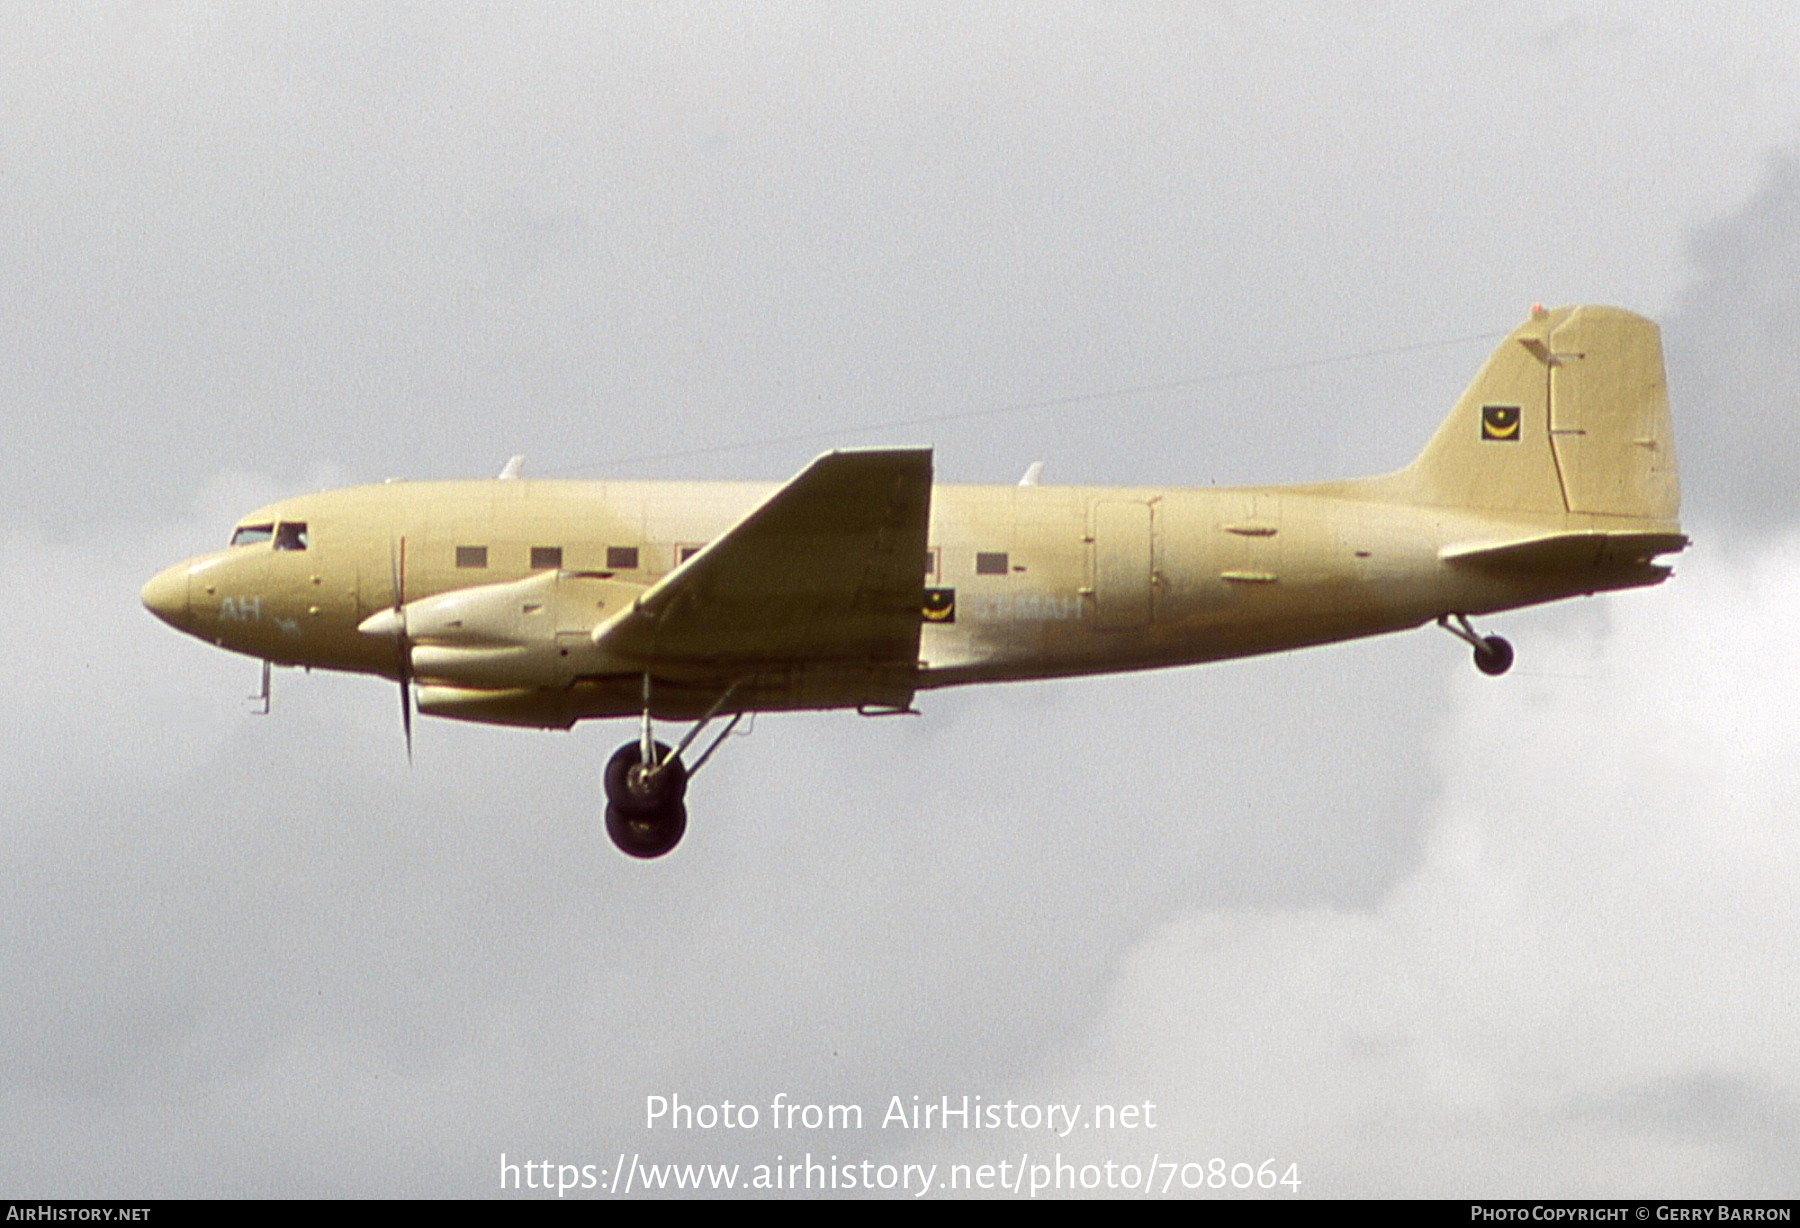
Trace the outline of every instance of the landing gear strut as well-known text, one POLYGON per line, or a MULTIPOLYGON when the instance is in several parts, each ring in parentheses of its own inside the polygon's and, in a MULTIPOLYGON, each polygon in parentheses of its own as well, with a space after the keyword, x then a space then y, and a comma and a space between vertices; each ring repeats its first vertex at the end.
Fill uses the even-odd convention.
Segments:
POLYGON ((640 738, 618 748, 605 767, 603 783, 608 802, 605 819, 608 834, 618 848, 629 856, 646 859, 659 857, 671 851, 682 838, 688 821, 684 797, 690 777, 699 771, 743 717, 737 712, 689 770, 680 756, 730 700, 739 687, 734 683, 673 749, 653 738, 651 721, 650 680, 646 674, 640 738))
POLYGON ((1490 676, 1498 676, 1508 672, 1514 661, 1514 650, 1510 642, 1499 636, 1479 636, 1464 614, 1438 616, 1437 624, 1472 646, 1475 666, 1483 673, 1490 676))

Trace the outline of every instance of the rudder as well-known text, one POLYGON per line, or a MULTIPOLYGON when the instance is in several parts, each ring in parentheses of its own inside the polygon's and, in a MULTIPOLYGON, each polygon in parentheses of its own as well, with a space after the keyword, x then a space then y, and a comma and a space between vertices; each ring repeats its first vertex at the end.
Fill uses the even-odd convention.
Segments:
POLYGON ((1647 319, 1616 308, 1579 307, 1551 335, 1551 441, 1557 457, 1569 512, 1673 520, 1679 512, 1679 488, 1659 327, 1647 319))

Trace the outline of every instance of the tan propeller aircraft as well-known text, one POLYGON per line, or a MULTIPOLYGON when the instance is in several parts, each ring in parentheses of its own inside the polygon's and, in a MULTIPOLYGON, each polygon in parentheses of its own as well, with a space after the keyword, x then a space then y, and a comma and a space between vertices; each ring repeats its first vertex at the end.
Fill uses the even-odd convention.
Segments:
POLYGON ((827 452, 784 485, 520 480, 516 460, 494 481, 393 482, 286 499, 242 518, 225 549, 168 568, 143 587, 143 604, 178 630, 262 660, 265 703, 270 663, 363 672, 398 680, 409 754, 413 700, 422 714, 507 725, 567 729, 582 718, 637 717, 641 726, 604 769, 607 832, 627 855, 667 854, 686 831, 686 785, 746 712, 850 708, 871 716, 909 712, 917 691, 949 686, 1177 666, 1298 648, 1436 623, 1469 643, 1483 673, 1504 674, 1514 657, 1507 640, 1475 631, 1469 616, 1663 581, 1671 570, 1653 560, 1689 544, 1678 525, 1678 484, 1658 327, 1619 308, 1581 306, 1533 313, 1493 354, 1419 458, 1392 476, 1295 486, 1189 489, 1040 486, 1035 465, 1017 487, 935 486, 929 448, 873 448, 827 452), (673 748, 655 739, 652 720, 693 723, 673 748), (689 768, 681 756, 719 718, 730 718, 689 768))

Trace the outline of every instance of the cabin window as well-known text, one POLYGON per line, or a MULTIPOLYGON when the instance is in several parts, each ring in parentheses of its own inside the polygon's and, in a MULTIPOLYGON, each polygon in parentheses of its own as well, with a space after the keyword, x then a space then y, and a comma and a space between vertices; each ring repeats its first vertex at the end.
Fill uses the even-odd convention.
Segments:
POLYGON ((532 570, 557 570, 562 567, 563 549, 558 546, 541 546, 530 548, 530 566, 532 570))
POLYGON ((924 558, 924 578, 928 581, 936 580, 939 569, 939 548, 932 547, 927 549, 924 558))
POLYGON ((229 543, 232 547, 256 544, 270 541, 273 535, 273 524, 257 524, 237 526, 229 543))
POLYGON ((478 546, 456 546, 456 567, 463 569, 477 569, 486 568, 488 564, 488 548, 484 545, 478 546))
POLYGON ((606 554, 606 565, 609 570, 629 570, 639 568, 639 549, 634 546, 608 546, 606 554))
POLYGON ((677 563, 684 563, 704 548, 700 545, 680 545, 677 549, 677 563))
POLYGON ((1009 557, 1007 552, 978 552, 976 556, 976 574, 981 575, 1006 575, 1009 571, 1009 557))
POLYGON ((274 549, 278 551, 305 551, 308 547, 308 531, 306 522, 282 522, 277 526, 274 536, 274 549))

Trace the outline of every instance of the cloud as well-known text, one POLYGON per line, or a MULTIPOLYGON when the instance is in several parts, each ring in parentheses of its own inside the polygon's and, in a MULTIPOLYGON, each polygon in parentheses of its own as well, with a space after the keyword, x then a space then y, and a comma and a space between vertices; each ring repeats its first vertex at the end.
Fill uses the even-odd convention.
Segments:
POLYGON ((1671 369, 1682 377, 1670 387, 1676 413, 1686 506, 1739 532, 1780 532, 1800 516, 1793 492, 1800 481, 1800 435, 1793 426, 1800 404, 1800 166, 1790 152, 1774 159, 1757 194, 1739 211, 1700 232, 1695 243, 1695 275, 1666 331, 1671 369))
POLYGON ((1800 539, 1791 536, 1741 562, 1697 554, 1665 590, 1613 598, 1603 619, 1524 649, 1523 677, 1463 681, 1438 757, 1443 780, 1422 862, 1370 909, 1201 910, 1167 926, 1128 957, 1094 1047, 1042 1100, 1156 1101, 1162 1122, 1154 1135, 1074 1135, 1063 1151, 1086 1160, 1182 1159, 1298 1163, 1307 1192, 1323 1195, 1791 1196, 1800 1148, 1800 909, 1791 886, 1800 874, 1800 732, 1792 702, 1791 610, 1800 602, 1800 539))

